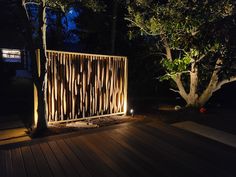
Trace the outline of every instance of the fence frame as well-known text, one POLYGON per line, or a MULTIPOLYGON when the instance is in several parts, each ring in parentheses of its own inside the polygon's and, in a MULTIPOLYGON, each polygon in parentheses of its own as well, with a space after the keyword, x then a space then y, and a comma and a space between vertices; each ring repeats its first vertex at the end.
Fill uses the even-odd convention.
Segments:
MULTIPOLYGON (((124 60, 124 64, 123 73, 124 71, 123 85, 122 89, 124 90, 123 97, 123 111, 121 112, 113 113, 98 115, 88 116, 70 119, 64 120, 50 121, 48 117, 49 117, 48 109, 47 107, 47 103, 45 103, 46 110, 47 114, 47 124, 50 125, 57 123, 63 123, 77 121, 89 119, 104 117, 110 116, 121 115, 126 115, 127 111, 127 99, 128 81, 128 60, 126 56, 121 56, 103 55, 95 54, 83 53, 69 52, 50 50, 45 51, 48 53, 66 54, 71 55, 73 55, 84 56, 85 58, 80 60, 83 60, 87 58, 86 57, 97 58, 101 57, 102 59, 99 60, 109 60, 113 58, 114 61, 120 59, 124 60)), ((37 55, 37 64, 39 64, 40 59, 40 55, 37 55)), ((50 59, 51 60, 48 56, 47 59, 47 63, 50 59)), ((35 98, 34 97, 35 101, 37 100, 36 96, 35 98)), ((110 104, 110 102, 107 103, 110 104)), ((95 59, 98 60, 100 59, 95 59)), ((35 110, 37 109, 36 107, 35 110)))

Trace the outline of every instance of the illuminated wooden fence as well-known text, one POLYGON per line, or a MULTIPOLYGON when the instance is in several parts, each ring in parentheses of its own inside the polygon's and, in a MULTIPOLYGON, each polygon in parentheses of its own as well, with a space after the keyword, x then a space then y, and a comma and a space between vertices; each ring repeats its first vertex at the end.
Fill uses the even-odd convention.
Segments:
POLYGON ((127 67, 127 58, 119 56, 97 55, 80 53, 76 53, 53 51, 48 50, 47 53, 48 60, 47 67, 47 76, 46 107, 48 123, 72 121, 79 119, 92 118, 126 113, 127 105, 127 76, 128 72, 127 67))

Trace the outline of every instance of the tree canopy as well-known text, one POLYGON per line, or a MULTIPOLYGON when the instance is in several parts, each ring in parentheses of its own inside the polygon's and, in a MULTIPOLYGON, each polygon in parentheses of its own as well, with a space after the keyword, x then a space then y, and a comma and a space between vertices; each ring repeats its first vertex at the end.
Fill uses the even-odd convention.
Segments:
POLYGON ((143 0, 135 0, 128 6, 128 14, 126 18, 129 22, 130 31, 129 34, 132 38, 137 35, 143 35, 155 42, 155 50, 162 51, 162 56, 158 56, 166 72, 164 76, 160 77, 161 80, 168 79, 173 80, 176 86, 174 91, 179 93, 187 103, 188 106, 201 106, 205 104, 207 100, 211 97, 212 93, 221 88, 222 85, 236 80, 234 64, 236 62, 231 50, 232 40, 230 36, 234 27, 235 13, 235 3, 231 0, 225 0, 221 1, 207 0, 200 1, 192 0, 166 0, 161 1, 143 0))

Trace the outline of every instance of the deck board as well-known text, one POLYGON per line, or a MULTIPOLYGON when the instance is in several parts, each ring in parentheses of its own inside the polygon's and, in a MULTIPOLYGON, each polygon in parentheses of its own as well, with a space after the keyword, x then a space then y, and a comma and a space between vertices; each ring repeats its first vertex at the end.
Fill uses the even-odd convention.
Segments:
POLYGON ((99 144, 95 143, 94 145, 93 141, 86 139, 88 138, 80 137, 79 139, 81 143, 86 144, 87 144, 87 145, 86 149, 87 148, 89 152, 93 152, 96 153, 96 154, 101 161, 103 161, 105 164, 107 166, 115 173, 119 176, 125 176, 123 177, 127 176, 122 170, 113 160, 113 159, 104 152, 104 148, 101 148, 100 143, 99 144))
POLYGON ((77 177, 116 177, 120 176, 125 177, 159 176, 164 177, 222 177, 235 177, 236 149, 227 146, 187 132, 154 121, 152 122, 145 122, 129 124, 123 124, 109 128, 101 128, 94 130, 90 130, 83 133, 73 133, 73 136, 67 135, 42 139, 26 143, 3 147, 0 146, 0 177, 77 177))
POLYGON ((80 138, 80 142, 85 144, 85 143, 87 144, 89 149, 95 153, 96 153, 99 158, 103 160, 106 165, 110 167, 114 172, 120 176, 125 177, 129 176, 122 170, 122 169, 114 160, 114 156, 108 153, 106 153, 106 148, 105 150, 103 146, 100 142, 99 144, 94 141, 90 138, 86 138, 82 136, 80 138))
POLYGON ((49 177, 53 177, 52 172, 44 155, 43 152, 42 152, 39 144, 35 144, 35 145, 28 146, 31 148, 33 158, 35 159, 35 163, 39 171, 39 173, 40 177, 45 177, 45 176, 49 177))
MULTIPOLYGON (((161 176, 173 176, 172 170, 170 171, 165 169, 163 165, 163 160, 161 161, 158 159, 162 159, 160 155, 157 156, 157 152, 153 153, 149 151, 148 150, 147 145, 146 145, 142 142, 137 141, 134 136, 130 137, 124 136, 121 134, 117 132, 107 135, 110 137, 115 141, 119 143, 125 148, 126 148, 135 153, 135 155, 140 156, 146 163, 152 167, 152 172, 153 170, 154 174, 158 174, 161 176), (156 159, 152 157, 156 157, 156 159)), ((168 164, 169 165, 170 165, 169 161, 168 164)), ((176 172, 174 175, 176 176, 176 172)), ((172 168, 173 170, 173 165, 172 168)))
POLYGON ((91 174, 91 175, 95 177, 96 176, 101 176, 103 175, 99 169, 98 164, 95 165, 93 164, 97 162, 94 162, 90 159, 86 153, 85 153, 79 148, 77 146, 72 140, 68 138, 69 139, 65 139, 65 141, 67 144, 76 155, 77 157, 81 159, 83 163, 86 168, 91 174))
POLYGON ((142 132, 142 136, 137 130, 128 129, 130 130, 122 129, 122 131, 116 130, 115 129, 115 134, 119 134, 119 133, 123 136, 130 139, 128 141, 131 146, 136 147, 136 148, 139 152, 144 154, 144 156, 155 161, 154 165, 154 169, 155 169, 159 170, 158 174, 166 176, 180 176, 178 177, 186 176, 190 174, 194 175, 199 176, 198 171, 194 174, 193 171, 184 165, 179 161, 181 158, 179 159, 175 156, 173 156, 172 152, 168 150, 168 146, 162 145, 164 144, 159 144, 156 139, 151 138, 152 135, 145 136, 145 132, 142 132), (173 170, 166 170, 167 168, 173 170), (133 138, 128 138, 131 137, 133 138))
POLYGON ((73 169, 74 168, 76 170, 79 175, 79 176, 84 177, 91 177, 91 175, 82 163, 81 161, 72 151, 64 141, 65 140, 58 140, 57 143, 60 148, 66 156, 71 163, 73 169))
POLYGON ((13 174, 12 160, 11 161, 12 154, 10 150, 6 150, 5 153, 5 157, 6 171, 6 176, 8 177, 12 177, 13 176, 12 172, 13 174))
POLYGON ((27 174, 30 177, 30 176, 35 177, 40 177, 39 174, 39 169, 37 169, 37 168, 34 157, 33 156, 33 155, 29 146, 23 146, 22 148, 21 146, 21 151, 23 158, 27 174))
MULTIPOLYGON (((101 142, 108 152, 109 153, 110 148, 113 147, 114 151, 111 155, 114 157, 114 156, 119 159, 120 157, 120 163, 126 162, 127 170, 127 172, 131 171, 132 168, 132 174, 136 176, 152 176, 154 168, 152 166, 151 162, 145 161, 144 155, 143 157, 141 153, 136 153, 133 151, 125 147, 121 144, 119 142, 115 141, 107 135, 104 133, 103 133, 98 136, 101 136, 102 142, 101 142)), ((93 136, 97 136, 99 135, 95 135, 93 136)))
POLYGON ((20 148, 15 148, 11 150, 12 158, 12 176, 24 177, 28 177, 27 176, 24 163, 23 160, 20 148))
MULTIPOLYGON (((133 135, 143 135, 136 138, 139 138, 141 142, 142 141, 147 144, 151 144, 148 142, 152 142, 151 145, 153 146, 150 150, 154 149, 155 150, 160 150, 159 152, 163 154, 165 152, 165 156, 169 158, 173 163, 175 161, 182 166, 177 167, 180 168, 184 168, 181 170, 176 171, 178 172, 185 171, 185 175, 189 172, 190 175, 194 171, 195 171, 195 175, 198 176, 222 176, 216 168, 209 163, 192 154, 182 150, 183 149, 176 148, 171 144, 165 141, 158 137, 158 134, 155 134, 155 130, 152 131, 148 133, 136 127, 132 127, 128 130, 124 130, 121 132, 125 135, 126 134, 130 136, 133 135), (211 174, 207 174, 210 170, 211 174), (180 160, 183 159, 185 160, 180 160)), ((145 129, 145 125, 141 127, 145 129)))
POLYGON ((205 138, 202 137, 197 135, 191 134, 187 134, 183 131, 175 128, 170 129, 169 127, 165 126, 164 126, 159 123, 154 122, 147 127, 142 126, 138 126, 142 129, 147 132, 152 132, 153 135, 172 145, 176 148, 194 155, 195 156, 215 166, 218 170, 220 169, 224 169, 224 171, 229 171, 233 172, 235 171, 233 166, 236 164, 236 156, 235 149, 213 141, 209 142, 210 141, 204 141, 205 138), (213 145, 209 146, 209 143, 213 145))
POLYGON ((54 155, 54 154, 51 149, 49 145, 47 144, 49 143, 40 143, 40 148, 41 148, 44 155, 48 162, 50 169, 52 170, 53 176, 58 177, 63 177, 65 176, 65 172, 63 171, 62 167, 59 162, 57 158, 54 155))
MULTIPOLYGON (((85 144, 80 142, 80 137, 75 137, 77 138, 71 138, 72 141, 81 152, 87 156, 91 164, 91 166, 93 166, 97 173, 98 172, 99 172, 100 176, 104 176, 111 177, 116 176, 114 172, 106 164, 103 160, 99 159, 99 158, 96 153, 92 152, 94 151, 89 151, 88 147, 89 146, 85 144)), ((94 141, 99 141, 99 139, 95 139, 94 141)), ((96 173, 94 174, 95 176, 96 174, 96 173)))
MULTIPOLYGON (((116 162, 116 163, 124 172, 125 173, 129 176, 139 176, 140 173, 137 173, 140 171, 137 166, 133 159, 128 158, 125 154, 125 149, 122 148, 122 149, 117 146, 113 141, 107 139, 101 138, 99 143, 97 143, 97 147, 101 150, 107 154, 105 155, 111 156, 113 161, 116 162)), ((95 134, 94 136, 96 136, 95 134)), ((142 168, 141 170, 143 170, 142 168)))
MULTIPOLYGON (((236 156, 234 148, 228 147, 222 144, 212 141, 211 140, 211 144, 216 144, 216 146, 208 146, 209 142, 207 141, 203 141, 203 139, 206 139, 198 135, 192 134, 190 133, 186 134, 186 131, 175 128, 169 128, 169 126, 161 124, 157 122, 153 122, 153 123, 148 124, 148 129, 144 127, 143 126, 139 126, 137 127, 144 128, 145 128, 145 131, 150 131, 154 130, 155 134, 159 134, 157 135, 166 141, 168 141, 176 146, 177 145, 183 147, 181 148, 185 147, 183 145, 187 143, 189 147, 194 147, 202 150, 197 152, 201 152, 212 153, 214 154, 220 151, 222 152, 217 156, 214 157, 222 157, 229 156, 233 157, 230 159, 235 161, 233 162, 236 163, 236 156)), ((193 153, 196 153, 194 150, 193 153)))
POLYGON ((74 177, 78 176, 77 172, 76 171, 72 166, 68 160, 65 155, 61 150, 58 145, 55 141, 52 141, 48 142, 49 145, 56 158, 59 162, 61 167, 65 173, 65 175, 71 177, 69 176, 73 177, 74 175, 74 177))
POLYGON ((1 156, 0 161, 0 166, 1 172, 0 176, 7 176, 6 165, 6 151, 2 150, 0 150, 0 158, 1 156))

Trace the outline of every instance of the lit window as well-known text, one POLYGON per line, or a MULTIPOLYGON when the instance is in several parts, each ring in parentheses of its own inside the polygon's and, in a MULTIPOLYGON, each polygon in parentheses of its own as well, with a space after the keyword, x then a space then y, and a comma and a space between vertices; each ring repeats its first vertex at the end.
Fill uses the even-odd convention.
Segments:
POLYGON ((2 58, 4 62, 17 63, 21 63, 21 51, 16 49, 2 49, 2 58))

